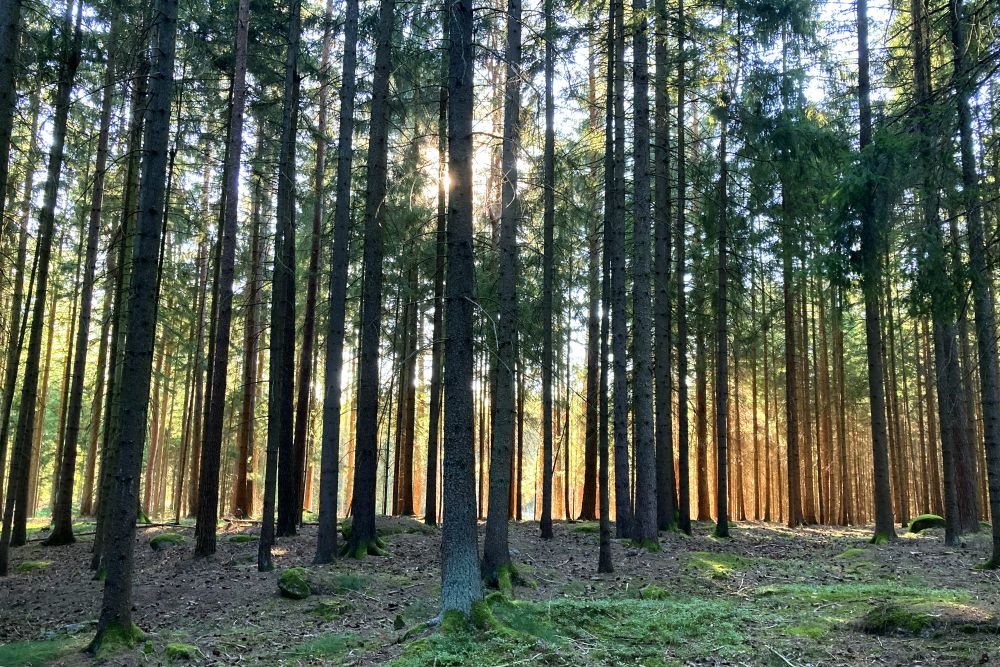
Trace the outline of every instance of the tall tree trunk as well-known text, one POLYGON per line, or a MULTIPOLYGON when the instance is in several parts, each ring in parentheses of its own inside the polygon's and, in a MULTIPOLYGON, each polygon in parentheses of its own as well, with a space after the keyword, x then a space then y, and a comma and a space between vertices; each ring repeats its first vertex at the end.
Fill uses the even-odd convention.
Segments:
POLYGON ((327 0, 324 14, 316 138, 316 148, 314 172, 314 196, 306 295, 301 349, 296 387, 298 392, 295 414, 293 438, 297 500, 295 507, 295 518, 297 523, 301 524, 306 495, 306 439, 310 416, 309 409, 312 399, 313 352, 316 340, 315 328, 322 222, 324 212, 327 129, 327 114, 329 82, 328 70, 332 40, 333 0, 327 0))
POLYGON ((354 516, 351 534, 345 551, 355 557, 362 557, 368 553, 382 553, 375 532, 375 500, 378 424, 379 362, 379 342, 381 331, 383 268, 383 239, 384 201, 386 192, 389 108, 389 82, 392 58, 392 39, 395 21, 396 0, 380 0, 374 76, 372 87, 372 111, 368 155, 368 178, 364 214, 364 270, 361 319, 362 323, 357 399, 358 403, 356 456, 352 505, 354 516))
POLYGON ((670 283, 671 277, 671 229, 673 212, 670 194, 670 105, 668 89, 671 64, 667 46, 669 19, 665 0, 654 0, 655 19, 654 136, 654 205, 653 209, 654 229, 654 349, 657 524, 660 529, 669 529, 676 525, 677 497, 674 463, 673 439, 671 331, 672 323, 670 283))
POLYGON ((990 509, 992 520, 993 552, 988 564, 994 568, 1000 567, 1000 383, 998 366, 996 311, 991 279, 993 274, 988 270, 981 207, 981 199, 973 145, 972 120, 969 99, 975 91, 974 80, 967 61, 967 43, 964 12, 962 0, 950 0, 949 4, 956 90, 956 103, 958 108, 963 187, 961 195, 964 201, 969 238, 969 250, 979 365, 980 390, 983 418, 983 431, 986 451, 990 509))
POLYGON ((219 233, 221 240, 218 301, 218 319, 215 334, 215 355, 213 362, 211 401, 205 424, 205 439, 202 446, 195 556, 208 556, 214 554, 216 549, 216 529, 219 501, 219 471, 226 400, 231 330, 235 253, 239 199, 239 181, 247 87, 246 80, 249 19, 249 0, 239 0, 237 11, 232 88, 228 124, 228 139, 225 156, 223 194, 223 209, 219 233))
POLYGON ((448 131, 450 192, 447 234, 448 252, 445 325, 449 338, 445 351, 444 452, 443 482, 444 500, 444 523, 441 548, 442 581, 441 606, 442 616, 456 612, 468 617, 474 605, 482 598, 476 526, 472 407, 473 333, 474 282, 472 169, 473 155, 473 117, 475 56, 473 42, 473 10, 471 4, 462 1, 448 4, 450 17, 448 131))
POLYGON ((490 586, 509 587, 512 570, 508 541, 509 500, 510 474, 516 410, 514 390, 516 365, 517 305, 517 285, 519 278, 517 235, 521 212, 518 194, 518 149, 520 142, 521 84, 521 0, 507 0, 507 41, 505 59, 506 68, 501 178, 501 216, 499 246, 500 255, 498 284, 500 305, 497 339, 497 355, 495 393, 493 397, 494 419, 491 443, 488 510, 482 565, 483 580, 490 586))
POLYGON ((678 437, 678 465, 679 527, 686 534, 691 535, 689 449, 688 373, 686 291, 685 283, 686 269, 685 249, 686 241, 686 214, 685 97, 686 93, 684 44, 686 36, 684 0, 678 0, 678 53, 682 55, 678 60, 677 97, 677 215, 675 241, 677 248, 675 278, 676 289, 677 327, 678 437))
POLYGON ((625 155, 624 80, 625 76, 624 5, 623 0, 611 0, 616 3, 614 57, 614 179, 618 185, 614 191, 614 204, 608 232, 611 282, 611 345, 613 357, 613 428, 615 473, 616 537, 623 538, 632 535, 632 497, 630 491, 629 455, 627 351, 627 300, 625 266, 625 155))
POLYGON ((34 185, 34 175, 37 159, 37 135, 40 103, 37 88, 32 94, 29 102, 31 119, 25 170, 25 178, 19 212, 20 221, 16 255, 13 271, 13 292, 10 305, 10 334, 6 355, 2 401, 0 408, 0 508, 4 505, 4 488, 3 473, 6 463, 10 418, 20 365, 20 357, 27 321, 27 301, 24 294, 29 219, 34 185))
POLYGON ((289 6, 282 119, 277 192, 277 228, 274 244, 274 262, 272 276, 271 335, 270 341, 267 446, 264 505, 261 535, 258 551, 258 569, 263 572, 272 569, 271 550, 275 536, 295 535, 297 510, 295 506, 298 496, 295 481, 292 434, 293 424, 295 320, 295 154, 299 90, 298 63, 301 27, 301 0, 293 0, 289 6), (277 519, 275 523, 275 496, 277 496, 277 519))
MULTIPOLYGON (((255 418, 257 391, 257 358, 259 350, 260 324, 262 310, 263 270, 263 247, 261 232, 265 193, 262 173, 254 173, 251 197, 251 235, 250 260, 246 292, 246 307, 243 344, 242 390, 240 413, 237 434, 236 470, 233 486, 231 513, 238 518, 250 517, 253 509, 254 485, 250 477, 250 464, 255 448, 255 418)), ((259 133, 254 157, 259 161, 264 159, 264 132, 259 133)))
MULTIPOLYGON (((861 238, 862 284, 865 306, 865 327, 872 442, 875 524, 873 543, 895 539, 889 479, 889 467, 884 387, 882 381, 883 351, 882 347, 879 298, 881 243, 881 237, 871 192, 874 184, 870 182, 866 185, 869 191, 861 205, 861 238)), ((857 11, 859 68, 860 146, 862 152, 872 141, 868 36, 867 0, 858 0, 857 11)))
MULTIPOLYGON (((723 108, 721 112, 719 153, 720 157, 720 171, 718 197, 719 204, 718 219, 718 298, 716 316, 717 322, 717 349, 715 389, 716 415, 717 487, 717 520, 715 532, 717 537, 729 537, 728 511, 728 438, 729 424, 728 419, 729 365, 728 338, 729 334, 728 319, 728 159, 727 150, 728 120, 728 108, 723 108)), ((741 485, 743 480, 738 479, 737 483, 741 485)))
MULTIPOLYGON (((11 136, 15 121, 17 96, 16 81, 20 52, 21 13, 23 0, 8 0, 0 4, 0 220, 4 220, 10 161, 11 136)), ((0 229, 0 245, 4 241, 0 229)))
POLYGON ((96 636, 91 646, 91 651, 96 651, 105 635, 111 631, 133 640, 136 635, 132 620, 132 572, 138 485, 148 405, 153 343, 155 336, 155 288, 164 203, 177 20, 177 0, 160 0, 155 22, 156 44, 145 125, 136 235, 132 263, 133 278, 130 289, 127 328, 123 365, 124 376, 129 379, 129 391, 122 395, 122 419, 118 446, 117 469, 106 501, 109 506, 105 565, 107 569, 101 613, 96 636))
MULTIPOLYGON (((600 362, 599 356, 600 342, 600 272, 601 268, 600 237, 601 212, 599 199, 593 196, 588 231, 588 277, 587 282, 588 300, 586 355, 586 382, 584 466, 584 476, 579 520, 592 521, 597 519, 598 451, 599 384, 600 362)), ((588 77, 589 129, 596 136, 600 129, 599 108, 597 100, 596 43, 596 16, 593 16, 588 37, 588 77)), ((594 187, 598 184, 599 165, 595 155, 590 174, 594 187)))
POLYGON ((554 228, 554 101, 553 90, 555 47, 553 0, 544 0, 543 10, 545 23, 544 75, 545 79, 545 120, 543 166, 543 261, 542 323, 543 331, 542 366, 542 419, 543 441, 542 499, 540 530, 542 539, 552 539, 553 414, 552 407, 553 343, 552 339, 553 317, 554 228))
POLYGON ((327 321, 321 462, 319 527, 315 563, 331 562, 336 549, 336 527, 339 484, 341 405, 347 280, 350 257, 349 244, 351 173, 353 162, 353 143, 359 8, 357 0, 347 0, 344 30, 344 48, 340 92, 339 127, 333 238, 329 292, 330 307, 327 321))
POLYGON ((22 546, 26 541, 26 532, 28 476, 31 444, 35 434, 36 402, 38 398, 38 371, 44 325, 55 222, 55 211, 60 184, 71 95, 81 56, 82 35, 80 26, 82 11, 82 0, 76 7, 75 28, 72 19, 73 2, 68 0, 62 30, 62 53, 55 96, 55 112, 43 204, 39 214, 37 238, 37 274, 33 310, 14 442, 0 534, 0 577, 8 574, 9 546, 22 546))
POLYGON ((444 348, 444 280, 445 272, 448 176, 447 167, 447 136, 448 82, 448 54, 447 50, 450 13, 442 10, 442 29, 444 49, 442 54, 439 93, 438 118, 438 179, 435 242, 434 305, 432 336, 432 351, 428 429, 427 462, 425 488, 425 524, 437 525, 439 448, 442 381, 442 368, 444 348))
POLYGON ((656 454, 654 441, 652 320, 650 283, 651 275, 651 243, 650 156, 648 38, 646 15, 648 5, 646 0, 633 0, 633 13, 643 19, 635 23, 633 37, 634 168, 633 174, 635 193, 634 212, 633 315, 633 393, 634 443, 636 471, 635 498, 635 512, 630 536, 639 543, 655 549, 658 543, 656 476, 656 454))

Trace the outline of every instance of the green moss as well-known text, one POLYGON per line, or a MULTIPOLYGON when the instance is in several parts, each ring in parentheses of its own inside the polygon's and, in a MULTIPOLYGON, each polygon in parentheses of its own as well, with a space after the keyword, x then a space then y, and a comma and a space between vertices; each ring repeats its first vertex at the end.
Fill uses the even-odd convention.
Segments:
POLYGON ((448 610, 443 612, 440 624, 440 629, 443 634, 454 634, 459 632, 463 632, 468 629, 468 620, 465 614, 458 610, 448 610))
POLYGON ((727 578, 733 575, 735 571, 748 569, 750 562, 746 559, 737 555, 711 552, 692 552, 687 555, 688 565, 693 568, 704 572, 713 578, 727 578))
POLYGON ((891 580, 883 583, 811 584, 781 584, 759 588, 756 592, 756 596, 773 596, 778 598, 786 605, 795 601, 812 604, 864 602, 874 599, 895 602, 930 603, 935 602, 960 603, 968 600, 968 594, 963 591, 902 585, 891 580))
POLYGON ((7 667, 37 667, 49 664, 81 648, 83 639, 74 637, 61 637, 42 641, 20 641, 0 645, 0 665, 7 667))
POLYGON ((798 637, 816 639, 820 639, 827 635, 829 631, 829 627, 823 624, 815 623, 807 623, 790 627, 786 629, 787 634, 798 637))
POLYGON ((668 600, 673 596, 665 589, 654 584, 650 584, 640 589, 640 596, 642 599, 653 600, 668 600))
POLYGON ((318 605, 311 610, 312 613, 327 621, 333 621, 338 619, 353 610, 353 605, 347 601, 334 599, 332 600, 321 600, 318 605))
POLYGON ((844 560, 851 560, 861 558, 865 556, 867 552, 862 548, 852 547, 837 555, 833 558, 844 560))
POLYGON ((482 630, 486 630, 496 625, 496 619, 489 604, 486 600, 479 600, 473 603, 469 616, 469 624, 473 627, 482 630))
POLYGON ((600 522, 588 521, 577 523, 571 530, 574 532, 588 534, 599 534, 600 530, 600 522))
POLYGON ((909 533, 919 533, 928 528, 941 527, 945 527, 945 519, 939 515, 931 514, 923 514, 911 520, 909 528, 909 533))
POLYGON ((28 573, 47 568, 52 564, 48 561, 42 561, 28 560, 21 563, 16 567, 16 571, 22 573, 28 573))
POLYGON ((882 545, 886 544, 890 542, 892 538, 889 534, 881 533, 875 533, 871 538, 870 542, 875 545, 882 545))
POLYGON ((644 549, 652 553, 656 553, 661 551, 661 547, 657 540, 653 539, 645 539, 643 540, 631 540, 630 544, 634 547, 644 549))
POLYGON ((145 635, 141 629, 134 624, 127 626, 119 624, 111 624, 106 627, 97 635, 87 649, 98 657, 132 648, 145 639, 145 635))
POLYGON ((891 603, 884 603, 873 608, 866 613, 860 623, 860 627, 864 632, 877 635, 901 634, 918 634, 931 627, 934 619, 928 614, 914 609, 891 603))
POLYGON ((730 601, 693 598, 654 600, 632 598, 591 600, 562 598, 539 602, 516 601, 494 593, 483 602, 474 613, 474 623, 467 623, 462 613, 450 612, 444 615, 440 632, 409 643, 400 658, 393 663, 399 667, 435 664, 442 666, 505 664, 631 664, 660 665, 711 657, 726 658, 745 652, 745 638, 740 629, 749 623, 750 613, 730 601), (481 625, 485 620, 485 628, 475 628, 476 616, 481 625), (485 613, 484 605, 490 609, 492 618, 485 613))
POLYGON ((182 535, 170 532, 166 532, 155 535, 149 539, 149 545, 154 550, 163 550, 172 548, 183 545, 187 539, 182 535))
POLYGON ((309 572, 304 568, 294 567, 283 571, 279 577, 277 583, 281 596, 286 598, 298 600, 308 598, 312 591, 306 578, 309 572))
POLYGON ((236 534, 229 537, 228 541, 232 543, 246 543, 259 541, 259 536, 252 534, 236 534))
POLYGON ((351 649, 361 646, 362 642, 358 636, 350 633, 343 633, 336 632, 322 634, 309 641, 294 647, 292 653, 297 658, 308 658, 320 661, 324 664, 340 664, 345 656, 351 649))
POLYGON ((196 659, 201 656, 201 652, 198 647, 190 644, 182 643, 171 643, 166 645, 165 650, 165 656, 171 660, 176 660, 191 661, 196 659))

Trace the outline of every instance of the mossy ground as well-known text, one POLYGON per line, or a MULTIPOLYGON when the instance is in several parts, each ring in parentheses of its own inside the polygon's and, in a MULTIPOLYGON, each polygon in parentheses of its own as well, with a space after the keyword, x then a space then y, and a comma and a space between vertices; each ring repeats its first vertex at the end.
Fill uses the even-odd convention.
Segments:
MULTIPOLYGON (((843 529, 811 527, 794 530, 744 521, 728 540, 712 538, 713 524, 696 522, 692 537, 665 530, 660 535, 661 553, 635 548, 626 540, 612 541, 614 575, 596 574, 597 542, 587 523, 555 524, 555 540, 540 540, 536 523, 511 524, 511 554, 519 575, 535 583, 490 594, 470 624, 463 618, 437 627, 428 623, 440 613, 439 529, 426 529, 414 519, 379 520, 378 527, 390 558, 340 559, 329 565, 313 566, 315 528, 307 525, 298 536, 275 543, 275 572, 257 573, 253 545, 221 539, 216 559, 191 559, 188 548, 160 554, 147 547, 148 530, 137 535, 135 622, 148 632, 147 640, 114 649, 112 664, 184 664, 186 659, 166 657, 167 644, 196 646, 200 663, 215 656, 247 665, 394 664, 403 665, 639 665, 724 664, 786 665, 779 654, 794 664, 975 664, 983 653, 1000 654, 1000 595, 993 572, 972 569, 990 554, 989 536, 967 540, 963 550, 945 548, 938 528, 884 545, 870 545, 871 528, 843 529), (882 604, 934 621, 919 632, 890 629, 876 636, 865 631, 865 620, 876 620, 882 604), (276 579, 289 568, 300 568, 310 589, 310 599, 295 604, 277 596, 276 579)), ((12 568, 25 561, 49 559, 53 565, 32 575, 11 576, 0 585, 0 664, 87 664, 79 651, 91 637, 102 588, 86 567, 90 544, 84 543, 50 550, 35 543, 15 552, 12 568), (29 663, 12 652, 28 648, 34 658, 29 663)))
POLYGON ((7 667, 38 667, 50 664, 70 654, 81 651, 86 645, 88 638, 80 636, 62 636, 57 638, 34 641, 22 641, 0 644, 0 665, 7 667))

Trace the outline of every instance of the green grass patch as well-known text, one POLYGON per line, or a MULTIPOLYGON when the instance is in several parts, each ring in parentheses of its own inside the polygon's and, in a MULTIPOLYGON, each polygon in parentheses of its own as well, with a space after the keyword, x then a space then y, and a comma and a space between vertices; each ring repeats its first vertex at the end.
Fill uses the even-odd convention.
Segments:
POLYGON ((791 636, 814 639, 821 639, 827 635, 831 627, 827 624, 815 622, 802 624, 790 627, 784 631, 791 636))
POLYGON ((48 561, 32 560, 22 562, 16 567, 16 571, 22 573, 29 573, 47 568, 52 564, 48 561))
POLYGON ((450 624, 447 632, 437 632, 411 643, 394 665, 398 667, 415 667, 419 665, 499 665, 519 660, 539 664, 550 662, 561 664, 624 664, 665 665, 692 658, 731 657, 743 652, 744 635, 741 630, 750 620, 750 613, 729 601, 694 598, 676 599, 649 599, 627 598, 591 600, 559 598, 544 602, 515 601, 496 595, 489 598, 493 618, 486 618, 483 631, 464 624, 450 624))
POLYGON ((361 647, 363 643, 358 636, 350 633, 339 633, 335 632, 320 635, 313 639, 297 646, 292 649, 292 657, 299 659, 305 658, 322 661, 324 663, 340 664, 347 653, 354 648, 361 647))
POLYGON ((239 534, 232 535, 227 539, 231 543, 244 543, 255 542, 259 541, 259 535, 241 533, 239 534))
POLYGON ((588 534, 599 534, 600 530, 600 526, 599 522, 589 521, 584 521, 578 523, 571 528, 572 532, 588 534))
POLYGON ((874 601, 935 602, 945 603, 964 602, 969 598, 967 592, 950 589, 938 589, 908 585, 901 585, 895 582, 883 583, 811 584, 781 584, 759 588, 755 593, 759 596, 774 596, 784 603, 795 602, 810 604, 841 603, 874 601))
POLYGON ((843 552, 834 556, 835 559, 846 560, 853 560, 865 557, 867 551, 863 548, 852 547, 847 549, 843 552))
POLYGON ((71 653, 82 650, 86 644, 86 637, 59 637, 57 638, 38 641, 25 641, 8 643, 0 646, 0 665, 7 667, 37 667, 50 664, 71 653))
POLYGON ((713 578, 727 578, 733 575, 735 571, 748 569, 751 560, 743 557, 731 554, 708 552, 692 552, 687 555, 688 567, 704 572, 713 578))

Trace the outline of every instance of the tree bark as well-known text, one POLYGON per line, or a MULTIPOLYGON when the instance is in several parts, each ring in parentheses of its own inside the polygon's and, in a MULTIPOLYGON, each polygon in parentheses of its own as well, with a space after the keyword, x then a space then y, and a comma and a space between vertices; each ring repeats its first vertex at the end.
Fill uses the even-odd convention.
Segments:
POLYGON ((361 342, 357 396, 356 454, 352 508, 354 517, 350 539, 345 552, 359 559, 369 553, 381 554, 375 530, 375 505, 378 423, 379 367, 379 341, 381 334, 382 311, 384 198, 386 193, 389 109, 389 82, 392 59, 392 39, 395 21, 396 0, 381 0, 380 5, 372 96, 372 115, 369 134, 368 175, 364 215, 364 276, 362 289, 361 342))
POLYGON ((477 540, 475 496, 471 376, 473 369, 474 258, 473 253, 473 90, 475 63, 473 36, 473 7, 465 0, 447 4, 450 17, 448 130, 450 193, 447 233, 448 251, 445 325, 449 338, 444 361, 444 465, 443 469, 444 521, 441 549, 442 579, 441 616, 456 612, 467 617, 482 595, 477 540))
POLYGON ((81 58, 82 35, 80 25, 83 1, 76 6, 75 28, 72 19, 72 0, 67 5, 62 31, 62 53, 55 96, 55 114, 52 126, 52 140, 48 163, 43 205, 39 212, 37 243, 37 272, 33 310, 27 349, 15 437, 12 453, 0 540, 0 577, 8 574, 9 546, 21 546, 26 542, 27 494, 31 444, 35 435, 36 402, 38 398, 38 369, 41 352, 42 335, 46 322, 45 314, 55 222, 55 212, 61 179, 65 141, 72 90, 81 58))
POLYGON ((233 75, 228 124, 228 141, 225 154, 223 208, 220 230, 221 246, 219 271, 218 316, 215 338, 215 354, 212 376, 211 401, 205 424, 205 439, 202 446, 195 556, 208 556, 214 554, 216 549, 216 529, 219 501, 219 471, 226 400, 231 330, 236 238, 239 201, 239 183, 247 86, 246 82, 249 18, 249 0, 239 0, 236 21, 233 75))
POLYGON ((165 189, 177 20, 177 0, 160 0, 155 22, 156 45, 145 124, 137 223, 123 364, 124 377, 129 379, 129 391, 122 394, 122 419, 118 446, 117 469, 106 501, 109 506, 106 563, 107 569, 101 613, 96 636, 90 648, 95 652, 107 632, 121 632, 124 637, 135 638, 132 616, 132 588, 133 554, 139 473, 141 466, 148 405, 153 343, 155 336, 155 293, 161 230, 164 222, 165 189))

